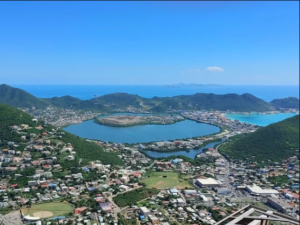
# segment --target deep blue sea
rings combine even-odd
[[[99,96],[112,93],[119,92],[134,94],[147,98],[158,97],[170,97],[180,95],[191,95],[197,93],[207,93],[222,94],[233,93],[240,94],[249,93],[268,102],[276,98],[293,97],[299,97],[299,86],[249,86],[241,85],[243,86],[231,85],[208,85],[197,87],[188,87],[172,88],[159,85],[13,85],[11,86],[20,88],[32,94],[37,97],[48,98],[56,96],[58,97],[68,95],[84,100],[93,98],[95,94]]]

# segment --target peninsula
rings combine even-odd
[[[94,122],[101,125],[119,127],[123,127],[139,125],[152,124],[159,125],[163,125],[175,123],[183,120],[185,119],[181,116],[177,115],[149,115],[145,116],[125,115],[119,115],[115,116],[111,116],[103,118],[98,118],[94,119]]]

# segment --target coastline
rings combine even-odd
[[[196,146],[193,148],[183,148],[162,150],[151,149],[147,149],[139,150],[140,152],[144,153],[144,151],[150,151],[163,153],[172,152],[189,151],[198,150],[200,148],[204,147],[209,144],[215,142],[223,141],[222,140],[222,138],[218,138],[216,139],[205,141],[204,140],[203,144]],[[207,137],[205,136],[200,136],[203,137]]]
[[[213,142],[222,138],[222,134],[225,135],[233,131],[228,126],[217,123],[216,123],[209,121],[203,121],[187,117],[180,113],[175,113],[173,114],[177,114],[181,116],[186,120],[194,121],[198,123],[208,124],[219,128],[219,131],[208,135],[200,136],[196,136],[185,138],[179,139],[165,140],[168,141],[179,141],[196,140],[202,138],[214,138],[213,140],[209,140],[204,142],[203,144],[187,148],[181,147],[183,148],[165,149],[154,149],[146,147],[146,148],[141,150],[139,149],[135,146],[139,151],[144,153],[144,150],[146,150],[165,153],[163,152],[174,152],[187,151],[191,151],[196,150],[202,147],[206,144]],[[154,144],[161,141],[142,142],[130,143],[130,144],[125,142],[121,143],[113,142],[108,141],[107,143],[114,144],[122,144],[126,146],[124,147],[130,147],[132,146],[141,144],[146,145]],[[99,139],[97,139],[83,138],[92,141],[106,142],[106,141]],[[98,116],[94,117],[94,119],[98,118],[100,116],[112,115],[112,113],[107,113],[105,114],[99,114]],[[220,116],[221,114],[223,117],[225,112],[220,112]],[[256,125],[254,126],[261,127],[263,126]],[[140,114],[138,113],[129,113],[132,114]],[[237,113],[239,112],[234,112]],[[93,119],[88,119],[91,120]],[[169,124],[164,124],[167,125]]]

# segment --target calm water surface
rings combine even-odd
[[[166,125],[145,125],[126,127],[112,127],[100,125],[93,122],[93,120],[89,120],[78,124],[71,125],[63,129],[73,134],[84,138],[91,139],[95,139],[105,141],[109,141],[117,143],[142,143],[156,141],[162,141],[180,139],[193,137],[198,136],[203,136],[220,132],[220,127],[202,123],[198,123],[194,121],[188,120],[181,121],[174,124]],[[117,114],[111,114],[114,115],[123,115],[126,113],[119,113]],[[137,115],[146,115],[144,114],[134,114]],[[130,115],[128,112],[126,115]]]
[[[296,113],[286,113],[270,114],[266,115],[254,113],[246,115],[242,114],[225,114],[225,116],[232,120],[234,120],[236,119],[242,122],[245,122],[261,126],[266,126],[270,124],[278,122],[288,118],[296,115]]]
[[[156,152],[158,151],[145,150],[144,152],[148,155],[154,158],[166,157],[173,156],[177,156],[182,155],[187,157],[193,159],[199,154],[203,151],[203,149],[207,148],[211,148],[220,143],[222,143],[222,141],[220,142],[214,142],[210,143],[203,147],[195,150],[193,149],[192,149],[188,152],[184,150],[185,151],[167,152]]]

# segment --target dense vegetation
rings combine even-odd
[[[211,94],[200,93],[192,95],[186,95],[176,96],[172,98],[164,98],[167,99],[157,106],[161,108],[156,110],[165,110],[171,106],[172,109],[183,109],[183,110],[187,109],[208,110],[219,110],[224,111],[228,110],[239,111],[266,111],[274,109],[268,103],[250,94],[245,94],[241,95],[235,94],[230,94],[220,95],[209,93]]]
[[[83,163],[83,164],[88,162],[89,161],[99,160],[103,163],[105,164],[118,165],[123,165],[123,161],[117,156],[117,153],[111,152],[105,152],[102,147],[92,142],[87,141],[79,137],[74,135],[67,132],[65,132],[65,134],[62,139],[65,143],[71,143],[74,148],[76,152],[76,157],[81,158]]]
[[[228,156],[234,159],[245,159],[254,157],[254,161],[258,162],[270,160],[275,161],[280,161],[284,159],[292,156],[296,154],[296,149],[299,149],[299,115],[289,118],[277,123],[275,123],[259,129],[253,133],[234,136],[230,142],[220,146],[219,151],[223,154]]]
[[[118,195],[113,198],[113,201],[120,207],[124,207],[130,205],[136,204],[139,201],[152,196],[152,195],[160,193],[159,192],[159,190],[155,189],[148,189],[144,187],[131,191],[127,192],[123,194]]]
[[[285,175],[281,175],[277,176],[272,176],[268,177],[268,181],[269,181],[273,184],[277,186],[281,186],[285,184],[288,184],[289,182],[289,180],[287,176]]]
[[[44,108],[48,106],[50,104],[45,101],[36,97],[25,91],[21,89],[11,87],[5,84],[1,84],[3,85],[0,85],[0,103],[3,103],[14,107],[25,108],[29,108],[33,107],[40,108]]]
[[[52,105],[54,106],[63,108],[72,107],[72,106],[77,104],[83,100],[70,96],[63,96],[61,97],[57,97],[47,98],[43,99],[48,102]]]
[[[243,112],[256,111],[267,111],[275,109],[272,105],[250,94],[245,94],[241,95],[235,94],[227,94],[223,95],[199,93],[192,95],[183,95],[172,97],[163,97],[143,98],[137,95],[133,95],[124,93],[117,93],[109,94],[87,100],[81,100],[70,96],[56,97],[44,99],[38,98],[20,89],[11,87],[3,84],[4,85],[0,85],[0,101],[15,107],[21,107],[21,108],[34,106],[37,108],[43,108],[50,105],[62,108],[70,107],[77,110],[87,110],[107,113],[115,111],[128,111],[129,107],[139,110],[157,113],[165,112],[171,110],[187,110],[191,109],[198,110],[219,110],[223,111],[230,110]]]
[[[295,97],[286,97],[288,98],[276,99],[272,100],[270,103],[272,105],[277,109],[285,109],[290,108],[295,109],[299,109],[299,99]]]
[[[36,122],[32,121],[33,117],[27,114],[20,110],[14,108],[10,106],[0,103],[0,147],[2,142],[3,145],[6,141],[20,141],[20,137],[14,131],[13,133],[10,127],[10,126],[22,124],[27,124],[32,127],[36,126]]]

